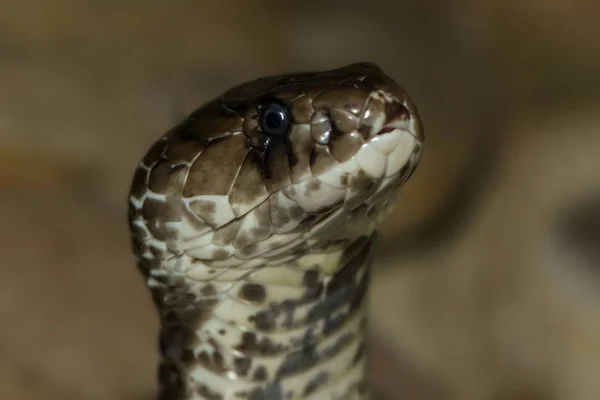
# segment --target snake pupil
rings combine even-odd
[[[272,103],[265,107],[261,117],[261,129],[266,133],[270,135],[280,135],[287,132],[289,125],[289,115],[285,107],[277,103]]]

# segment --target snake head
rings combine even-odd
[[[270,76],[236,86],[198,109],[154,144],[140,163],[133,181],[130,199],[130,225],[141,243],[139,253],[148,252],[148,243],[164,246],[174,255],[185,253],[194,258],[207,261],[241,260],[278,254],[296,244],[345,238],[372,228],[371,218],[358,218],[359,215],[376,215],[389,201],[390,196],[407,180],[420,160],[423,130],[416,108],[400,86],[373,64],[359,63],[327,71]],[[352,221],[363,221],[353,230]]]

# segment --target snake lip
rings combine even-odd
[[[397,128],[393,126],[386,126],[381,129],[380,130],[377,134],[378,135],[380,135],[391,132]]]
[[[396,130],[400,130],[406,132],[415,138],[418,142],[422,144],[424,140],[424,138],[421,132],[417,130],[416,132],[411,129],[410,125],[405,121],[394,121],[394,122],[384,125],[377,133],[374,137],[387,134],[392,132]]]

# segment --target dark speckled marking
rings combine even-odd
[[[303,279],[303,285],[307,287],[312,287],[316,286],[320,284],[320,274],[318,270],[315,265],[315,269],[307,270],[304,272]]]
[[[266,290],[264,286],[260,284],[256,283],[245,283],[241,288],[239,293],[239,297],[252,303],[259,303],[263,302],[266,296]]]
[[[260,366],[255,370],[253,378],[256,381],[266,381],[268,377],[268,373],[265,367],[264,366]]]
[[[251,358],[243,356],[244,357],[236,357],[234,360],[234,367],[236,372],[238,376],[243,377],[247,375],[252,363],[252,362]]]
[[[307,396],[313,393],[317,388],[325,383],[329,380],[329,375],[328,373],[324,371],[320,371],[320,372],[308,382],[304,390],[303,395],[303,396]]]
[[[224,249],[218,249],[220,248],[216,249],[212,252],[212,259],[215,260],[224,260],[230,257],[231,255],[231,253]]]
[[[184,396],[186,389],[183,380],[181,371],[177,368],[175,364],[167,361],[164,361],[160,363],[158,371],[158,379],[160,384],[158,400],[167,400],[180,399]]]
[[[307,370],[316,365],[334,357],[342,351],[347,346],[352,342],[353,336],[348,333],[340,336],[338,340],[329,347],[321,349],[320,354],[317,350],[316,343],[316,338],[309,332],[305,338],[303,346],[301,350],[293,352],[287,355],[284,361],[278,370],[276,376],[278,380]]]
[[[236,346],[236,349],[245,353],[248,355],[257,355],[266,356],[275,355],[281,353],[284,349],[284,348],[276,344],[267,337],[264,337],[260,340],[258,340],[256,334],[251,332],[245,332],[242,334],[241,343]]]
[[[272,331],[275,327],[275,318],[278,316],[271,310],[266,311],[262,311],[256,315],[248,317],[248,321],[254,323],[255,327],[259,330],[265,332]]]
[[[348,247],[347,253],[342,256],[342,260],[347,260],[343,268],[338,271],[328,283],[327,286],[327,293],[330,294],[353,285],[356,283],[356,276],[359,269],[364,266],[364,264],[369,254],[370,248],[370,242],[366,237],[362,237]]]
[[[217,292],[215,287],[214,284],[210,283],[206,283],[208,284],[204,285],[200,291],[200,292],[203,296],[210,297],[216,295]]]
[[[223,396],[220,394],[211,390],[211,389],[204,385],[199,385],[196,391],[206,399],[209,400],[224,400]],[[169,400],[178,400],[178,398],[169,398]]]
[[[279,382],[273,382],[275,383],[268,384],[263,388],[257,388],[252,391],[248,396],[248,400],[285,400],[282,388]]]

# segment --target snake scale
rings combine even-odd
[[[373,63],[356,63],[332,70],[269,76],[241,84],[197,109],[153,144],[135,170],[129,198],[129,222],[136,261],[151,292],[160,316],[160,364],[158,374],[160,400],[293,399],[369,399],[366,364],[366,298],[369,282],[370,250],[379,220],[420,161],[424,137],[420,117],[405,91]]]

